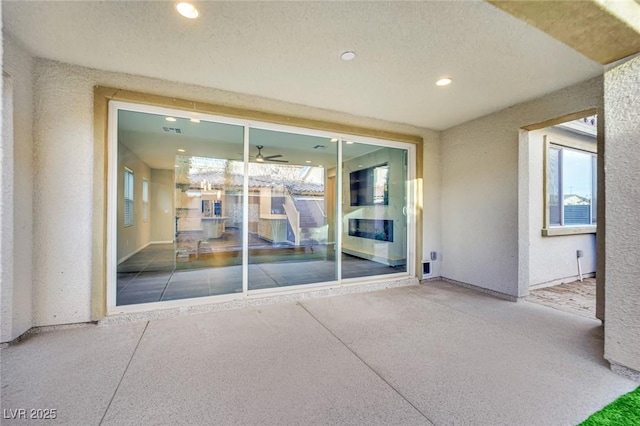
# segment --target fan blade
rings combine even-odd
[[[284,163],[288,163],[290,161],[286,160],[282,160],[272,159],[265,158],[265,161],[274,162]]]
[[[263,158],[268,159],[279,158],[283,156],[284,155],[278,154],[276,155],[272,155],[266,156]]]

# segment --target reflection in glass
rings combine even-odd
[[[591,224],[591,208],[592,186],[593,182],[592,175],[592,155],[589,153],[580,152],[568,149],[563,149],[562,156],[562,163],[564,218],[564,225],[586,225]]]
[[[377,166],[355,171],[350,173],[350,197],[351,206],[380,205],[388,205],[388,164]]]
[[[594,154],[592,157],[592,189],[591,212],[591,224],[595,225],[597,222],[597,175],[598,177],[597,168],[597,158]]]
[[[549,200],[549,221],[550,225],[561,225],[560,185],[560,150],[555,148],[549,148],[549,178],[548,182]]]
[[[342,259],[342,278],[352,278],[402,272],[407,271],[407,189],[407,150],[346,142],[343,146],[343,160],[342,169],[344,198],[342,205],[343,210]]]
[[[130,170],[132,175],[133,200],[132,205],[132,225],[124,227],[124,218],[119,222],[117,230],[118,248],[118,276],[116,305],[125,305],[242,292],[242,211],[243,163],[242,158],[244,127],[178,118],[169,123],[162,115],[120,110],[118,117],[118,166],[120,171]],[[124,195],[119,193],[119,211],[125,212]]]
[[[249,152],[245,153],[245,127],[180,117],[121,110],[118,114],[118,165],[113,178],[117,180],[117,283],[116,306],[228,294],[241,293],[245,284],[249,291],[304,284],[334,282],[340,278],[354,278],[407,271],[407,150],[354,143],[344,143],[343,162],[338,164],[339,139],[248,128]],[[336,246],[340,241],[343,248],[336,263]],[[247,281],[243,283],[243,272],[248,272]],[[344,211],[338,218],[338,205]]]
[[[337,280],[333,244],[335,240],[329,217],[335,216],[335,188],[328,188],[335,185],[335,167],[337,155],[337,144],[331,142],[329,138],[323,138],[257,129],[250,129],[250,161],[248,169],[249,191],[249,290],[332,281]],[[331,170],[334,177],[330,178]]]

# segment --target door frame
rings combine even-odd
[[[399,276],[414,276],[420,278],[420,272],[416,266],[421,258],[421,243],[422,213],[421,209],[422,137],[343,125],[334,123],[233,108],[211,104],[203,104],[182,100],[100,87],[96,87],[94,101],[94,132],[96,153],[104,153],[94,159],[94,174],[94,189],[99,186],[99,196],[95,197],[94,230],[101,229],[96,235],[102,235],[102,241],[95,237],[93,249],[92,320],[99,320],[108,314],[184,306],[246,298],[252,295],[261,296],[262,290],[249,291],[245,288],[242,294],[204,297],[200,300],[188,299],[131,306],[131,309],[115,305],[116,287],[115,257],[116,231],[115,221],[117,201],[117,110],[121,108],[134,111],[167,114],[189,118],[197,114],[201,118],[223,123],[245,126],[245,166],[248,160],[248,127],[318,136],[346,138],[361,143],[407,149],[408,154],[407,183],[407,243],[407,273],[360,278],[340,281],[339,286]],[[323,283],[289,287],[279,295],[322,288],[328,286]],[[247,262],[243,258],[243,268],[247,268]],[[340,219],[335,225],[342,224]]]

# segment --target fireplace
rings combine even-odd
[[[393,242],[393,220],[377,219],[349,219],[349,228],[348,232],[349,236],[371,239],[379,241]]]

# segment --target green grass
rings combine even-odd
[[[578,426],[599,426],[603,425],[618,426],[636,426],[640,425],[640,386],[638,388],[620,397],[610,404],[592,415]]]

